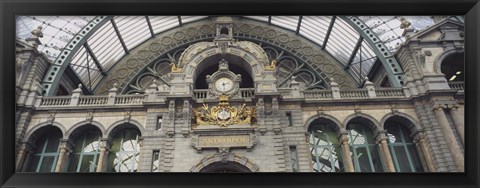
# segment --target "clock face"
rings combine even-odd
[[[222,77],[215,81],[214,85],[216,90],[220,91],[221,92],[227,92],[233,89],[234,85],[234,83],[232,79],[226,77]]]

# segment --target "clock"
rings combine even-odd
[[[227,77],[222,77],[218,79],[214,82],[215,89],[220,92],[225,93],[233,89],[234,87],[234,81],[231,79]]]

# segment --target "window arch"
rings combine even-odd
[[[464,57],[464,53],[455,53],[445,57],[441,63],[441,72],[446,75],[445,76],[447,80],[447,81],[452,82],[456,81],[463,82],[464,80],[464,61],[465,63]]]
[[[137,172],[138,166],[139,157],[140,149],[139,139],[140,135],[140,131],[135,128],[124,128],[113,134],[115,135],[112,138],[112,146],[109,153],[107,167],[107,172]]]
[[[354,118],[348,123],[347,128],[348,133],[349,137],[349,143],[352,159],[354,166],[355,172],[384,172],[383,162],[380,157],[378,146],[375,144],[373,132],[368,128],[374,126],[370,121],[364,118]]]
[[[32,140],[35,139],[35,148],[28,165],[25,171],[32,172],[55,172],[57,162],[59,155],[59,144],[62,137],[62,132],[58,128],[50,127],[44,127],[36,131],[37,133],[31,136],[34,137],[38,137],[37,139],[31,138]]]
[[[73,151],[70,158],[68,168],[67,166],[68,172],[95,172],[97,168],[98,160],[100,153],[99,149],[101,137],[101,132],[98,128],[91,125],[86,125],[72,133],[75,137],[73,138],[74,146]],[[78,135],[74,134],[76,132],[80,132]]]
[[[412,138],[410,137],[411,133],[407,126],[405,121],[409,121],[403,118],[394,116],[394,117],[388,119],[385,123],[385,128],[387,132],[388,138],[388,144],[391,156],[397,172],[422,172],[424,171],[421,163],[420,158]]]
[[[338,126],[335,125],[335,123],[327,119],[321,118],[314,121],[309,128],[310,138],[310,146],[311,158],[313,162],[313,167],[314,171],[319,172],[344,172],[343,155],[341,145],[338,139],[338,130]]]

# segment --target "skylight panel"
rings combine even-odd
[[[157,34],[161,32],[165,31],[174,27],[179,26],[178,16],[149,16],[149,19],[151,23],[154,33]]]
[[[272,16],[271,19],[271,23],[278,26],[282,27],[289,30],[296,31],[298,25],[299,17],[300,16]]]
[[[145,16],[119,16],[114,18],[114,20],[124,41],[126,46],[130,50],[151,37],[151,34]]]
[[[329,25],[331,21],[331,16],[303,16],[302,19],[299,34],[307,38],[321,46],[322,45],[326,35]]]

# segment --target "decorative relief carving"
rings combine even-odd
[[[235,106],[230,106],[228,102],[228,97],[223,95],[219,97],[220,103],[216,106],[209,107],[208,105],[204,104],[200,107],[195,108],[193,111],[193,123],[198,126],[207,125],[215,125],[223,127],[234,124],[251,124],[255,123],[256,119],[256,113],[255,108],[251,107],[246,107],[246,104],[244,104],[238,108]]]
[[[160,48],[157,52],[152,52],[152,50],[156,50],[157,45],[153,45],[151,50],[150,44],[142,48],[150,53],[146,58],[151,57],[155,59],[159,59],[168,51],[180,47],[177,45],[184,45],[183,41],[175,42],[175,33],[170,32],[163,37],[152,41],[152,43],[158,43]],[[188,35],[188,37],[199,37],[203,38],[207,36],[201,34],[213,33],[216,32],[212,29],[213,23],[206,23],[204,26],[199,24],[189,28],[185,28],[183,33]],[[238,32],[248,34],[247,38],[251,38],[250,35],[254,36],[255,35],[259,37],[267,37],[267,32],[265,32],[264,26],[260,26],[245,24],[241,24],[239,28]],[[140,69],[134,69],[131,67],[138,67],[139,62],[131,62],[129,66],[126,60],[125,64],[119,64],[111,71],[116,71],[122,67],[126,68],[128,67],[132,74],[139,75],[139,71],[145,70],[144,68]],[[322,56],[321,52],[314,51],[308,58],[312,60],[312,63],[320,63],[326,61],[326,63],[330,63],[330,58]],[[128,87],[132,81],[130,80],[125,80],[126,77],[117,81],[121,87],[118,89],[123,93],[128,93],[130,90],[124,87]],[[291,47],[295,49],[303,48],[308,45],[296,39],[291,38],[287,44]],[[274,40],[280,41],[286,39],[285,34],[274,30],[268,30],[269,35],[275,34],[277,36]],[[100,84],[96,94],[109,91],[106,84]],[[343,82],[345,83],[338,82],[341,84],[341,88],[349,88],[350,82]],[[110,80],[115,78],[115,76],[106,77],[105,83],[109,83]],[[196,36],[190,36],[195,28],[198,31]],[[150,62],[142,61],[141,64],[147,64]],[[304,50],[299,50],[300,53],[305,54]],[[328,73],[327,77],[331,77],[332,73]],[[277,66],[282,63],[277,60]],[[261,54],[256,53],[257,56],[262,57]],[[333,74],[339,70],[335,68]],[[132,53],[132,55],[137,55],[140,53]],[[332,71],[328,67],[326,71]],[[306,54],[310,54],[308,49]],[[344,81],[343,79],[339,79],[339,81]],[[184,64],[183,62],[176,65]],[[192,56],[187,59],[193,58]],[[169,46],[173,44],[176,45]],[[153,62],[149,64],[154,64]]]
[[[153,52],[160,50],[161,47],[160,44],[156,43],[153,43],[149,45],[149,46],[150,51],[154,51]]]

